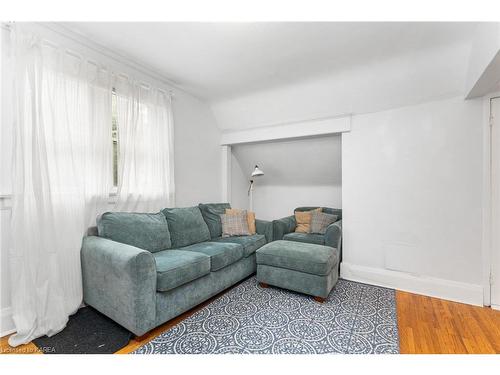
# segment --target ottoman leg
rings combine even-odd
[[[264,288],[268,288],[268,284],[266,283],[261,282],[259,283],[260,287]]]
[[[320,303],[324,303],[325,302],[325,298],[317,296],[316,297],[315,295],[314,300]]]

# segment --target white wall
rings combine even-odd
[[[491,249],[488,247],[491,252],[491,274],[492,278],[491,291],[491,307],[500,310],[500,231],[497,229],[500,225],[500,97],[491,101],[491,113],[493,121],[491,132],[491,221],[491,228],[495,228],[491,232]]]
[[[484,95],[489,92],[497,90],[500,86],[495,86],[500,84],[498,73],[500,70],[500,23],[496,22],[492,23],[479,23],[476,29],[470,53],[468,68],[467,73],[465,91],[468,97],[475,97]]]
[[[352,69],[306,81],[292,84],[274,89],[257,92],[244,96],[211,103],[220,129],[237,129],[257,127],[341,115],[374,112],[463,94],[470,48],[469,44],[455,44],[416,53],[410,53],[387,60],[366,64],[361,63]]]
[[[343,134],[342,144],[344,251],[342,275],[353,279],[475,304],[482,304],[482,260],[481,256],[482,204],[482,106],[481,100],[465,101],[457,98],[354,117],[351,132]]]
[[[247,193],[249,177],[256,163],[265,172],[264,176],[255,178],[253,201],[254,210],[258,218],[269,220],[275,219],[293,214],[293,209],[299,206],[324,206],[341,208],[342,202],[341,141],[340,135],[316,137],[283,141],[236,145],[232,147],[233,158],[232,169],[232,206],[237,207],[248,207]]]
[[[272,220],[292,215],[295,208],[302,206],[320,206],[337,208],[341,208],[341,199],[342,189],[340,185],[303,185],[299,186],[287,185],[281,185],[259,186],[254,193],[254,210],[259,219]]]
[[[249,209],[249,198],[248,194],[249,182],[249,176],[253,170],[255,162],[251,162],[239,161],[234,152],[236,147],[232,146],[231,149],[231,172],[230,176],[231,180],[231,195],[230,202],[233,208]],[[260,176],[256,183],[254,193],[260,188]],[[258,218],[260,218],[260,212]]]
[[[175,144],[175,172],[176,206],[181,207],[195,205],[201,202],[220,202],[221,186],[220,139],[220,133],[211,110],[207,104],[187,94],[181,93],[174,98],[173,104],[175,128],[174,140]]]

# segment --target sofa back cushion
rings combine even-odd
[[[200,208],[203,218],[207,225],[212,239],[220,237],[222,234],[222,227],[220,215],[225,213],[225,209],[230,209],[231,207],[229,203],[212,203],[204,204],[200,203],[198,207]]]
[[[328,214],[335,215],[337,216],[337,220],[341,220],[342,218],[342,209],[339,209],[327,207],[322,207],[322,212]],[[306,211],[310,211],[319,207],[317,206],[305,206],[303,207],[298,207],[293,211],[299,211],[301,212]]]
[[[152,252],[156,252],[171,248],[171,239],[166,217],[161,213],[139,213],[117,212],[105,212],[98,221],[97,226],[99,236],[118,242],[134,246]]]
[[[167,220],[170,232],[172,245],[173,248],[178,248],[205,241],[209,241],[211,239],[209,229],[203,217],[199,208],[195,206],[196,207],[176,208],[166,208],[162,210]]]

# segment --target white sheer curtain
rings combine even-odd
[[[80,255],[81,239],[86,229],[99,213],[105,210],[112,183],[111,102],[110,74],[103,68],[59,46],[54,45],[16,26],[12,32],[12,56],[15,60],[15,138],[13,176],[12,236],[13,244],[10,252],[12,309],[17,333],[9,338],[9,345],[16,346],[43,335],[53,335],[65,327],[69,315],[75,312],[82,302]]]
[[[173,134],[173,126],[171,102],[171,96],[167,92],[132,81],[126,77],[116,77],[115,88],[117,99],[117,111],[119,142],[119,165],[117,198],[115,209],[119,211],[154,212],[174,204]]]

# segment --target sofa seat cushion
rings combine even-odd
[[[211,242],[204,242],[202,243],[194,244],[180,249],[184,251],[190,251],[204,254],[210,257],[211,263],[211,271],[217,271],[243,258],[244,254],[243,246],[235,243]]]
[[[321,234],[305,233],[292,232],[284,235],[282,240],[301,242],[315,244],[324,245],[324,235]]]
[[[178,250],[166,250],[153,254],[156,263],[157,281],[157,291],[167,291],[206,275],[210,273],[210,256],[199,252]]]
[[[171,240],[168,225],[165,216],[161,213],[138,213],[116,212],[105,212],[99,219],[97,223],[98,235],[101,237],[125,244],[137,247],[151,252],[155,252],[167,249],[171,247]]]
[[[334,266],[338,261],[337,250],[331,247],[320,245],[289,241],[279,240],[270,243],[260,248],[256,254],[258,265],[264,265],[293,270],[320,276],[328,275]]]
[[[219,242],[234,243],[239,244],[243,246],[244,253],[244,257],[247,257],[252,254],[258,249],[266,243],[266,239],[264,235],[258,234],[254,234],[256,235],[244,236],[223,237],[212,240],[212,241]]]
[[[199,208],[196,205],[195,207],[175,208],[166,208],[162,210],[167,220],[171,238],[172,248],[179,248],[200,242],[207,241],[211,239],[209,230]]]

